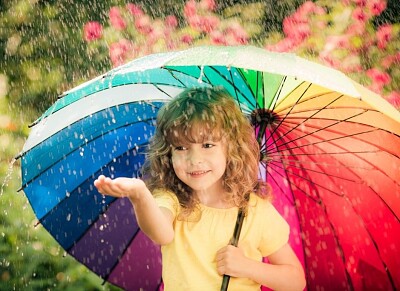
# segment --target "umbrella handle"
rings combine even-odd
[[[230,244],[236,247],[237,247],[241,230],[242,227],[245,214],[245,213],[244,209],[240,208],[238,214],[232,239],[231,238]],[[223,280],[222,282],[220,291],[227,291],[229,283],[230,277],[229,275],[223,275]]]
[[[222,279],[221,289],[219,290],[223,291],[226,291],[228,288],[230,277],[229,275],[223,275],[223,281]]]

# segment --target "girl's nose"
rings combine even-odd
[[[190,152],[188,158],[190,164],[193,165],[201,164],[203,162],[203,158],[201,153],[197,150],[190,150]]]

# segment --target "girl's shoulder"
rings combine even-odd
[[[272,206],[273,207],[272,203],[272,199],[270,196],[266,197],[262,197],[258,195],[255,193],[251,193],[250,195],[249,202],[248,204],[249,208],[267,208]]]
[[[158,189],[153,190],[152,194],[157,203],[160,207],[164,207],[169,209],[175,214],[179,213],[180,209],[180,206],[179,201],[175,193],[167,189],[162,188],[158,188]]]

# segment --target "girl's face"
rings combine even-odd
[[[178,178],[184,183],[193,189],[194,193],[206,192],[210,194],[222,195],[224,193],[223,178],[226,169],[227,159],[227,146],[225,140],[223,139],[216,141],[211,138],[203,138],[199,136],[196,141],[177,144],[172,146],[172,162],[173,168]]]

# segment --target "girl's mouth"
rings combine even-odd
[[[198,171],[188,172],[189,175],[195,177],[199,177],[209,172],[210,171],[205,171],[205,170],[203,171]]]

